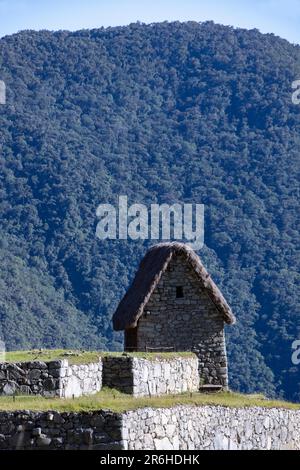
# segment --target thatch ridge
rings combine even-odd
[[[206,291],[222,315],[226,323],[231,324],[235,323],[235,318],[230,308],[222,294],[206,270],[197,254],[186,244],[177,242],[170,242],[156,244],[150,248],[141,262],[133,282],[125,295],[121,301],[113,317],[113,325],[115,330],[122,330],[135,327],[151,295],[158,284],[162,275],[166,270],[171,260],[174,255],[183,255],[187,261],[192,267],[199,279],[201,285]]]

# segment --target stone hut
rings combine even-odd
[[[227,363],[224,328],[225,324],[235,324],[235,318],[228,304],[204,267],[196,253],[186,244],[175,242],[170,243],[161,243],[151,247],[141,262],[133,283],[119,305],[113,317],[114,330],[125,330],[125,351],[193,351],[198,355],[199,363],[200,384],[227,387],[228,383]]]

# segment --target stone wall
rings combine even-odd
[[[60,397],[67,398],[78,397],[84,395],[90,395],[99,392],[102,387],[102,367],[103,369],[102,358],[97,363],[93,363],[73,365],[69,365],[67,361],[62,361],[62,364],[60,374]]]
[[[70,398],[93,394],[101,390],[102,386],[102,373],[103,375],[103,385],[110,387],[135,396],[150,396],[166,394],[178,394],[189,391],[197,391],[199,387],[198,360],[197,356],[191,353],[191,355],[168,358],[157,357],[149,360],[127,355],[121,356],[108,356],[99,359],[97,363],[70,365],[67,360],[62,360],[46,362],[38,361],[15,363],[0,363],[0,395],[29,394],[50,397]]]
[[[101,390],[102,384],[102,361],[100,358],[97,363],[84,364],[78,365],[69,365],[68,360],[62,360],[45,362],[39,361],[12,363],[0,363],[0,395],[28,394],[37,395],[41,395],[45,397],[57,397],[66,398],[77,397],[86,394],[91,394]]]
[[[29,411],[9,412],[0,412],[0,449],[86,449],[111,450],[115,449],[136,450],[205,450],[300,449],[300,411],[293,410],[258,408],[229,408],[218,406],[175,406],[177,407],[160,409],[146,408],[120,414],[107,411],[81,412],[33,412]]]
[[[122,419],[121,415],[107,411],[100,411],[88,413],[83,412],[79,413],[37,412],[23,411],[21,412],[0,412],[0,450],[47,449],[67,450],[80,449],[91,449],[106,450],[119,449],[123,448],[121,440]]]
[[[103,384],[111,388],[115,388],[125,393],[132,394],[137,397],[142,396],[152,396],[166,394],[178,394],[190,391],[197,391],[199,386],[198,359],[196,355],[191,354],[191,356],[179,356],[166,359],[161,357],[153,358],[150,360],[129,356],[109,356],[103,358]]]
[[[144,351],[150,348],[172,348],[176,351],[195,351],[199,358],[199,372],[201,384],[208,384],[221,385],[226,388],[228,384],[227,373],[227,363],[224,330],[224,319],[204,289],[199,289],[199,282],[193,270],[180,255],[172,260],[144,309],[144,313],[138,322],[137,333],[137,350]],[[183,298],[176,298],[176,289],[180,285],[183,289]]]
[[[278,409],[254,408],[229,408],[218,406],[195,407],[191,406],[180,406],[169,409],[153,409],[149,408],[130,411],[123,415],[123,433],[124,449],[129,450],[136,450],[140,449],[147,450],[223,450],[282,449],[300,449],[300,411]]]
[[[133,393],[133,360],[132,356],[126,355],[121,356],[107,356],[103,358],[103,386],[117,389],[124,393],[131,394]]]

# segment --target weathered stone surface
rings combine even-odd
[[[262,408],[230,408],[218,406],[177,406],[169,409],[156,409],[146,408],[119,414],[106,411],[99,411],[88,413],[28,412],[0,412],[0,449],[96,449],[110,450],[114,449],[149,450],[203,450],[208,449],[212,450],[291,449],[300,449],[300,432],[299,427],[300,411]]]
[[[58,388],[57,385],[57,381],[53,378],[47,378],[44,382],[43,387],[45,392],[46,391],[54,391]]]
[[[61,396],[67,398],[93,394],[101,390],[102,386],[102,359],[99,359],[99,362],[93,363],[69,366],[66,363],[64,369],[62,369],[62,373],[60,379]]]
[[[145,408],[120,414],[107,411],[98,411],[87,413],[29,412],[0,412],[0,449],[87,449],[110,450],[114,449],[145,450],[181,450],[188,449],[203,450],[207,449],[214,450],[235,449],[239,450],[256,449],[300,449],[300,410],[263,409],[258,407],[246,408],[230,408],[219,406],[177,406],[169,409],[159,409]]]
[[[15,394],[15,393],[17,389],[17,385],[16,383],[11,381],[7,381],[3,387],[2,389],[2,393],[5,395],[11,395]]]
[[[7,377],[7,371],[5,370],[0,369],[0,380],[5,380]]]
[[[55,397],[68,398],[73,396],[77,397],[83,395],[93,394],[101,390],[102,384],[102,361],[100,357],[98,362],[94,363],[78,365],[69,365],[68,360],[52,361],[46,362],[38,361],[15,363],[0,363],[0,395],[12,395],[18,393],[25,394],[42,395],[46,397]]]
[[[82,395],[82,391],[81,382],[80,378],[74,375],[71,375],[66,382],[64,390],[64,393],[65,397],[70,397],[75,396],[73,397],[78,397]]]
[[[8,378],[12,380],[17,380],[15,381],[22,379],[25,374],[24,370],[16,364],[9,364],[7,368],[7,374]]]
[[[282,449],[300,449],[300,411],[262,408],[258,407],[246,408],[230,408],[218,406],[205,406],[201,407],[185,406],[178,406],[168,409],[153,409],[149,408],[126,412],[123,416],[123,436],[124,448],[130,450],[142,449],[147,450],[182,450],[186,449],[193,450],[213,450]],[[134,430],[133,434],[130,430]]]
[[[39,380],[41,376],[42,372],[40,369],[33,369],[31,370],[30,370],[28,374],[28,378],[30,381]]]
[[[167,394],[179,394],[188,391],[193,392],[199,389],[198,359],[196,355],[186,356],[181,356],[178,353],[178,357],[168,359],[160,358],[148,360],[136,357],[119,356],[117,357],[107,357],[103,358],[103,384],[109,387],[118,389],[123,392],[132,394],[135,396],[153,396]]]
[[[0,412],[0,423],[6,423],[2,425],[3,431],[0,435],[0,449],[4,450],[27,449],[93,449],[100,448],[104,450],[122,448],[122,420],[120,415],[106,411],[97,411],[93,413],[61,413],[55,412],[51,413],[52,417],[49,421],[50,412]],[[96,428],[92,423],[97,423]]]

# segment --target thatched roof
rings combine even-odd
[[[183,243],[174,242],[157,244],[150,248],[141,262],[133,282],[129,289],[121,301],[113,317],[113,325],[115,330],[122,330],[135,327],[151,295],[158,284],[162,275],[166,270],[173,256],[182,255],[193,269],[199,280],[199,287],[204,288],[211,299],[222,315],[226,323],[231,324],[235,323],[235,318],[230,308],[222,294],[209,275],[196,253],[187,245]]]

